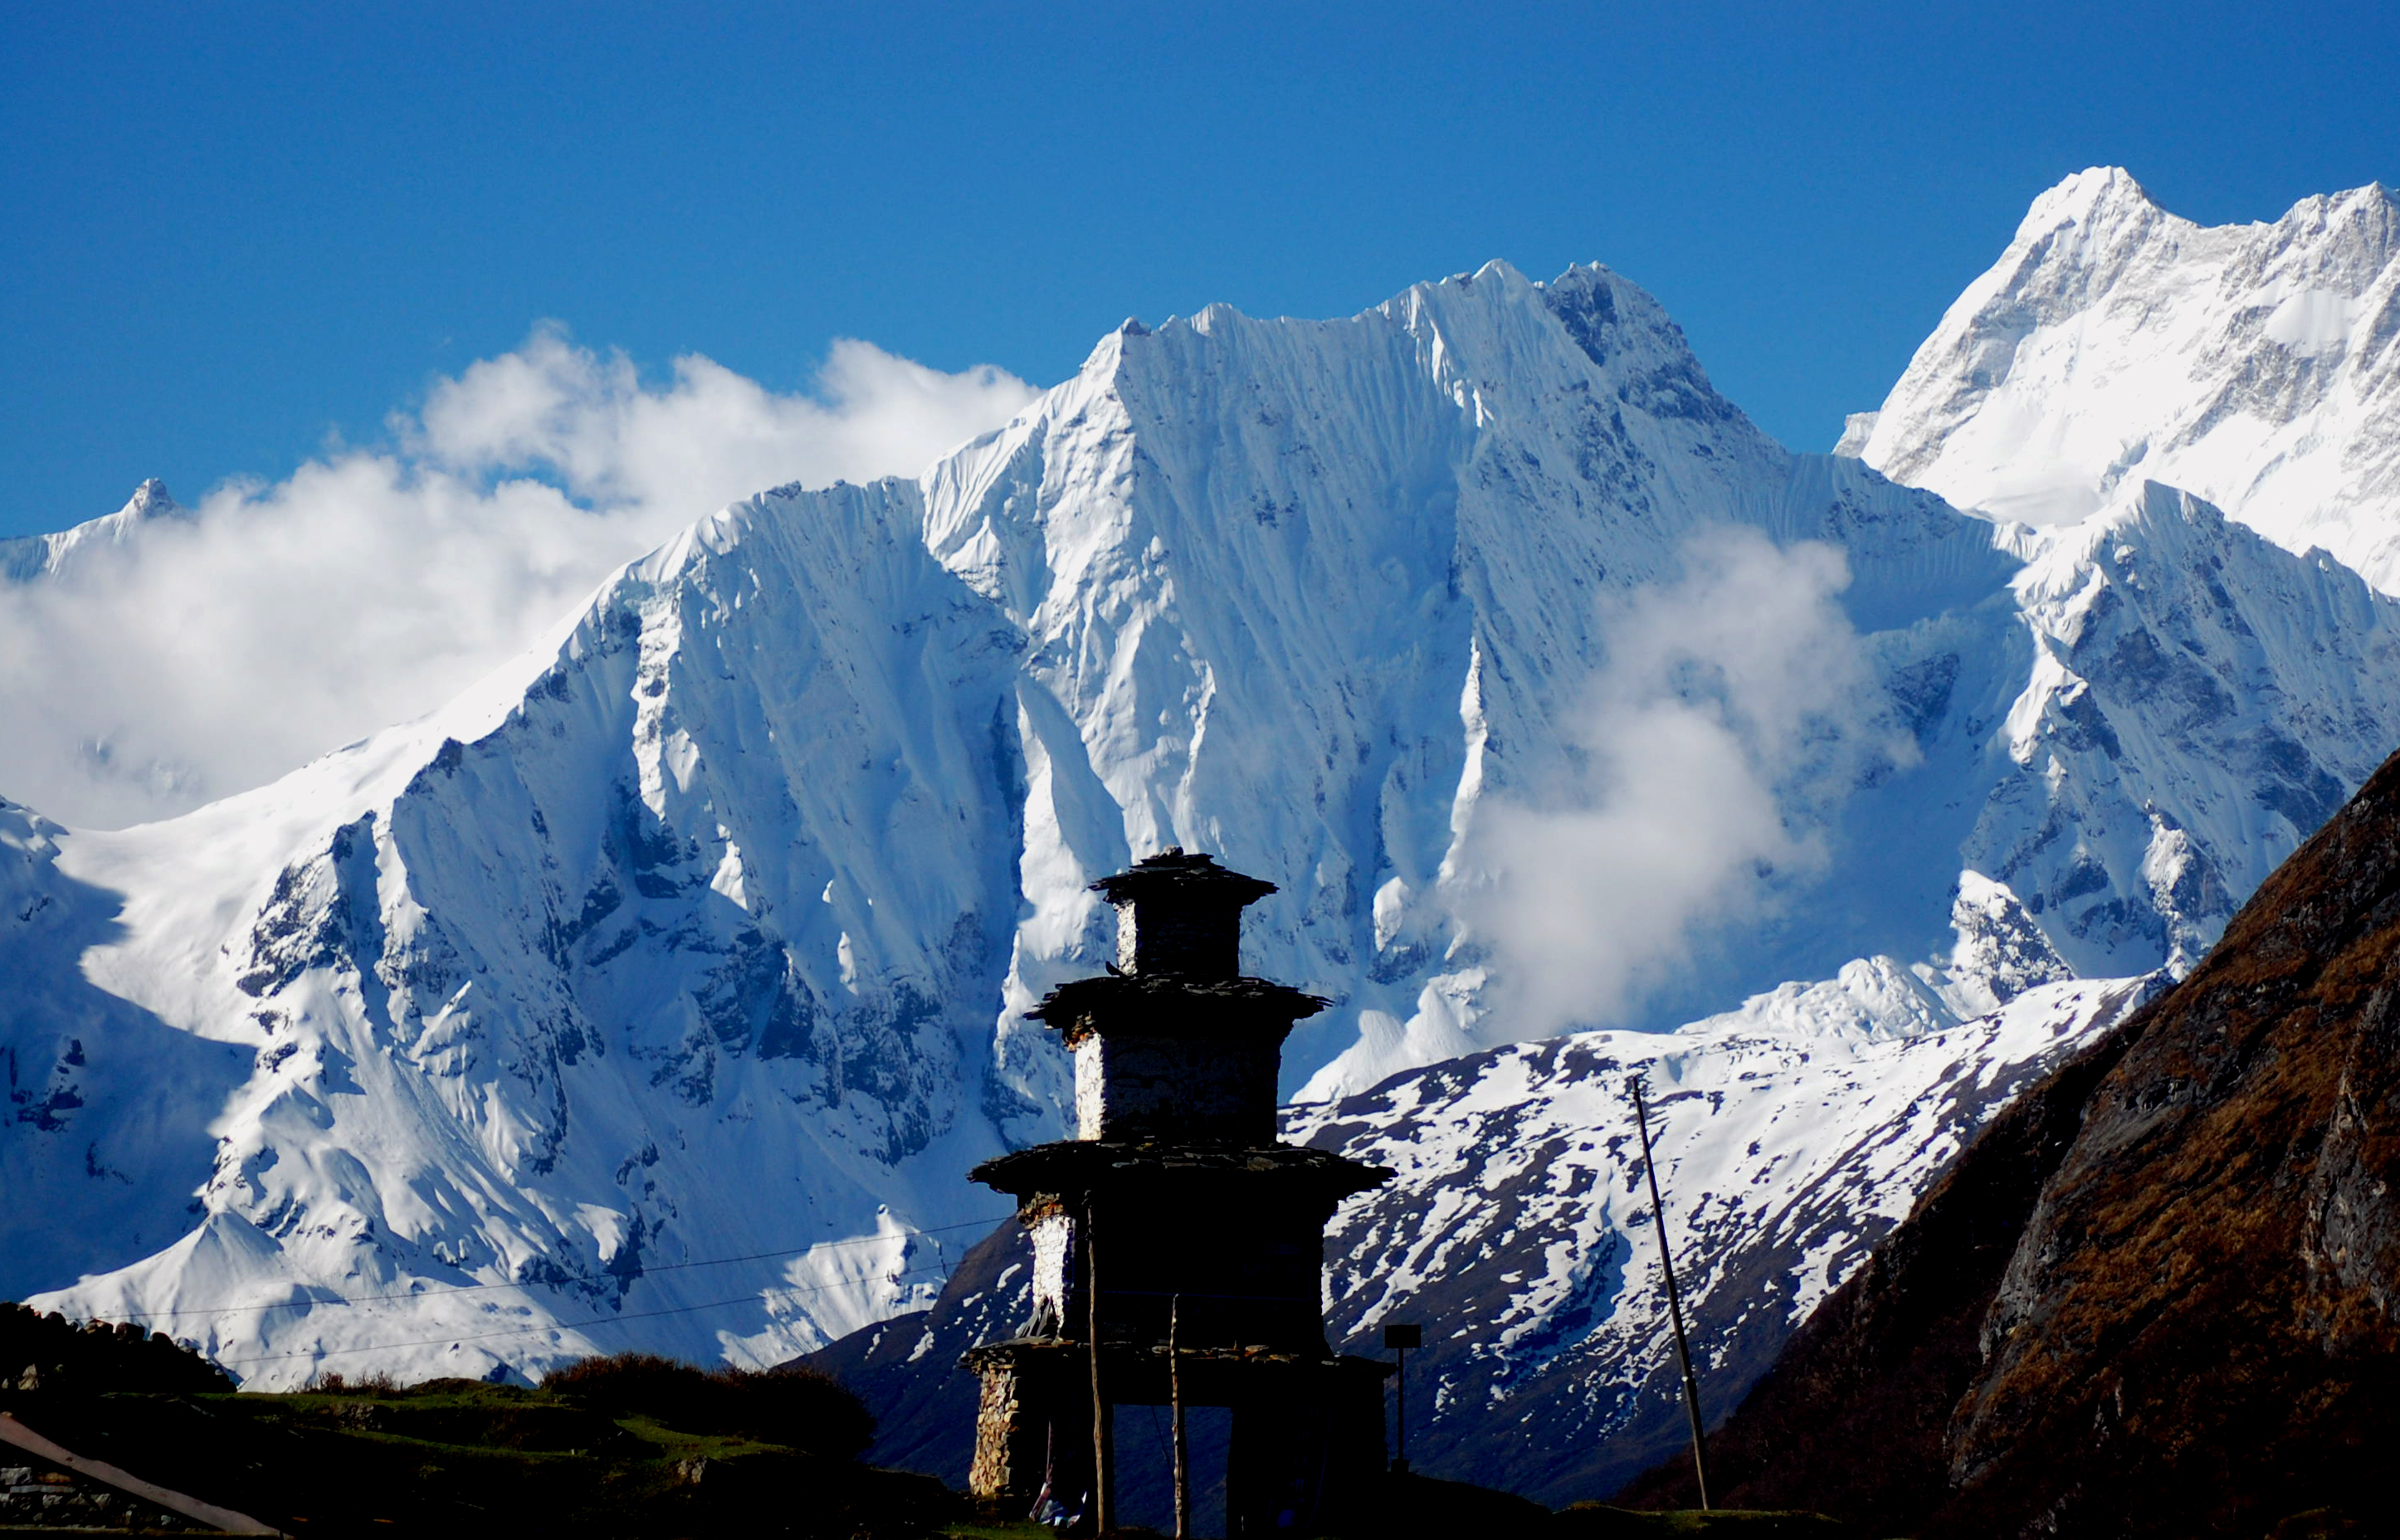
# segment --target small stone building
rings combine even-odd
[[[973,1490],[1032,1503],[1044,1488],[1072,1508],[1092,1492],[1110,1407],[1130,1404],[1230,1408],[1234,1424],[1226,1479],[1229,1533],[1248,1537],[1339,1508],[1384,1470],[1383,1361],[1334,1355],[1325,1336],[1319,1295],[1324,1227],[1343,1198],[1389,1179],[1390,1171],[1275,1139],[1276,1083],[1284,1038],[1325,1001],[1238,972],[1240,913],[1274,886],[1172,848],[1094,885],[1119,911],[1118,960],[1108,974],[1061,985],[1030,1015],[1057,1030],[1075,1057],[1077,1137],[1006,1154],[975,1168],[974,1179],[1016,1197],[1034,1250],[1033,1317],[1020,1337],[971,1350],[964,1361],[983,1381]]]

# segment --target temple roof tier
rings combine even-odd
[[[1184,975],[1112,974],[1070,981],[1055,988],[1025,1016],[1058,1029],[1070,1048],[1093,1030],[1109,1034],[1164,1035],[1205,1031],[1212,1035],[1260,1034],[1280,1039],[1297,1020],[1312,1015],[1332,1002],[1327,999],[1257,977],[1195,979]]]
[[[1371,1379],[1385,1379],[1397,1372],[1397,1365],[1380,1359],[1322,1352],[1293,1352],[1263,1346],[1182,1346],[1174,1355],[1186,1368],[1220,1365],[1275,1366],[1293,1370],[1357,1374]],[[1076,1339],[1055,1337],[1021,1337],[968,1348],[959,1362],[970,1369],[1053,1358],[1079,1369],[1089,1362],[1090,1345]],[[1131,1367],[1154,1361],[1162,1366],[1169,1355],[1165,1344],[1104,1340],[1100,1345],[1103,1357]]]
[[[1088,886],[1114,905],[1157,897],[1199,898],[1247,905],[1278,891],[1275,884],[1221,867],[1207,853],[1186,853],[1179,847],[1173,847],[1138,862],[1130,869],[1096,880]]]
[[[1302,1146],[1217,1147],[1085,1140],[1068,1140],[1037,1145],[984,1162],[968,1173],[972,1180],[1016,1195],[1080,1192],[1122,1185],[1131,1187],[1174,1176],[1220,1175],[1259,1178],[1314,1188],[1330,1203],[1379,1185],[1396,1174],[1389,1168],[1366,1165],[1329,1152]]]

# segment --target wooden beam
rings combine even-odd
[[[1104,1535],[1113,1529],[1111,1410],[1103,1393],[1100,1338],[1101,1320],[1096,1261],[1095,1218],[1087,1196],[1084,1223],[1084,1284],[1086,1288],[1094,1429],[1094,1486],[1092,1506],[1096,1533]]]

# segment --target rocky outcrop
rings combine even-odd
[[[112,1392],[204,1394],[232,1390],[232,1380],[210,1361],[161,1333],[151,1333],[132,1324],[94,1321],[80,1323],[0,1301],[0,1397],[12,1403],[37,1391],[90,1396]]]
[[[2175,1535],[2266,1533],[2294,1514],[2379,1512],[2386,1501],[2371,1451],[2400,1435],[2400,1319],[2392,1281],[2400,1254],[2400,759],[2393,760],[2263,886],[2191,977],[2028,1094],[1998,1120],[1809,1323],[1714,1444],[1723,1501],[1744,1506],[1814,1506],[1878,1526],[1948,1535]],[[1686,1478],[1670,1464],[1635,1485],[1640,1500],[1673,1503]]]

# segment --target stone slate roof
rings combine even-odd
[[[1186,1032],[1195,1028],[1216,1028],[1228,1032],[1288,1032],[1292,1023],[1323,1010],[1330,1001],[1261,978],[1195,979],[1178,974],[1111,974],[1062,983],[1025,1015],[1064,1031],[1070,1044],[1093,1029],[1094,1018],[1105,1017],[1108,1032]]]
[[[1172,847],[1135,864],[1131,868],[1091,883],[1090,891],[1100,893],[1112,904],[1171,894],[1215,899],[1230,898],[1245,906],[1277,891],[1275,885],[1218,865],[1212,857],[1205,853],[1186,853],[1179,847]]]
[[[1381,1184],[1395,1175],[1390,1168],[1367,1165],[1324,1150],[1281,1144],[1251,1147],[1122,1143],[1096,1140],[1064,1140],[1030,1147],[981,1163],[969,1173],[971,1179],[1013,1193],[1081,1192],[1122,1182],[1147,1184],[1177,1174],[1235,1173],[1261,1176],[1275,1182],[1316,1189],[1331,1202]]]

